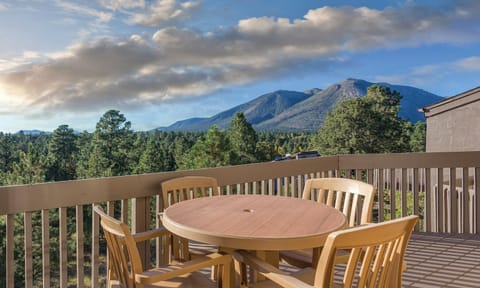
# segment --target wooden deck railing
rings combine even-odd
[[[4,215],[1,221],[0,241],[5,241],[6,250],[0,252],[6,271],[0,271],[0,275],[5,274],[5,283],[0,283],[0,287],[19,287],[18,282],[24,282],[26,287],[85,287],[103,287],[105,275],[105,244],[100,236],[98,217],[91,217],[91,204],[98,203],[106,205],[107,211],[129,223],[134,231],[143,231],[155,226],[156,212],[163,210],[159,195],[161,182],[170,178],[186,175],[204,175],[217,177],[224,194],[264,194],[293,197],[300,197],[305,180],[309,178],[330,176],[355,178],[374,184],[378,191],[375,204],[376,222],[411,214],[422,215],[416,230],[430,232],[469,233],[474,234],[480,233],[479,212],[480,200],[477,196],[479,189],[477,180],[480,175],[480,152],[458,152],[454,153],[426,153],[349,155],[283,161],[207,169],[61,182],[30,185],[0,187],[0,215]],[[140,249],[147,259],[154,258],[149,251],[156,251],[148,243]],[[20,244],[22,253],[14,255]]]

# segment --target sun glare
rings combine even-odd
[[[0,105],[2,106],[2,110],[3,110],[10,106],[14,104],[16,100],[15,97],[13,97],[12,93],[9,93],[7,87],[4,86],[6,85],[0,82]]]

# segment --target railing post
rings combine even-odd
[[[132,232],[135,233],[142,232],[148,230],[149,220],[150,215],[149,202],[150,197],[144,197],[142,198],[136,198],[132,200]],[[148,241],[146,241],[137,244],[138,249],[140,255],[143,262],[143,267],[146,269],[150,267],[150,246]]]

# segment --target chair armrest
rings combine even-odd
[[[286,288],[314,288],[310,285],[273,266],[268,263],[249,253],[245,251],[241,250],[233,251],[233,258],[238,261],[248,265],[262,275],[279,285]]]
[[[232,258],[229,254],[213,253],[204,256],[196,258],[193,260],[185,262],[180,262],[175,265],[171,265],[159,268],[156,268],[145,271],[142,273],[135,274],[135,279],[136,283],[145,285],[173,278],[205,268],[217,265],[224,265],[224,269],[228,269],[228,273],[232,264]]]
[[[136,242],[140,242],[163,236],[167,236],[171,235],[171,233],[163,227],[162,227],[155,229],[137,233],[132,235],[135,241]]]

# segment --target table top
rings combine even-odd
[[[343,213],[336,209],[314,201],[288,197],[260,195],[230,195],[224,196],[204,197],[180,202],[169,207],[163,213],[162,222],[165,227],[173,233],[185,238],[223,247],[238,249],[273,251],[311,248],[322,246],[329,233],[346,227],[346,219]]]

